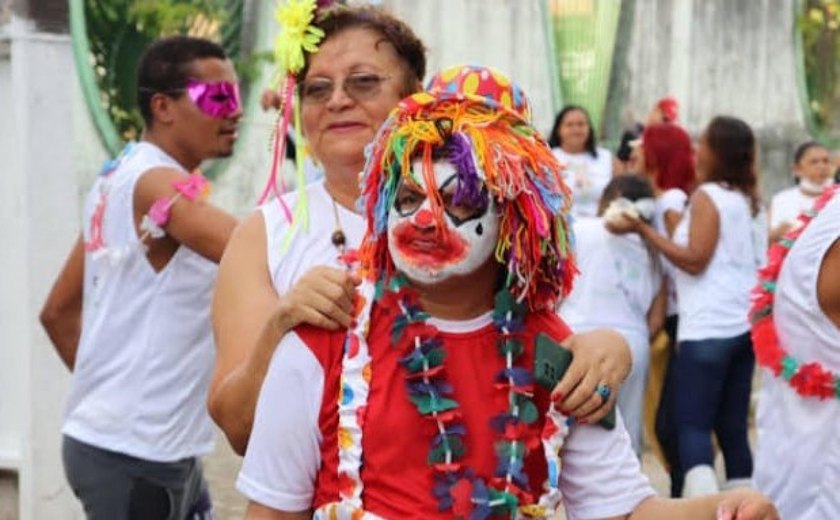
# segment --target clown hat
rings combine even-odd
[[[513,112],[526,121],[531,122],[531,111],[529,101],[523,90],[500,71],[492,67],[469,65],[457,65],[445,69],[434,75],[429,82],[426,90],[440,99],[444,99],[450,94],[459,99],[467,99],[482,103],[494,108]]]

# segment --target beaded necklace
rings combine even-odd
[[[801,396],[825,399],[834,397],[840,399],[840,375],[827,370],[818,362],[805,363],[793,357],[781,346],[774,320],[773,310],[778,278],[784,261],[793,245],[810,223],[840,191],[840,184],[827,189],[818,199],[813,208],[800,214],[797,225],[780,240],[772,245],[768,253],[769,263],[759,271],[759,283],[753,294],[753,303],[750,313],[752,325],[752,336],[757,362],[772,371],[774,375],[783,379]]]

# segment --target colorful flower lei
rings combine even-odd
[[[780,240],[772,245],[768,253],[769,263],[759,271],[759,283],[753,293],[753,302],[750,314],[752,325],[752,339],[758,364],[770,369],[774,375],[783,379],[801,396],[825,399],[834,397],[840,399],[840,376],[826,369],[818,362],[803,363],[792,356],[781,346],[774,320],[773,310],[778,277],[785,259],[793,245],[808,225],[820,212],[840,191],[840,184],[827,189],[818,199],[813,208],[800,214],[797,225]]]
[[[514,518],[545,518],[556,511],[562,499],[559,489],[560,451],[568,432],[568,419],[550,405],[542,432],[538,435],[533,429],[540,413],[533,401],[534,378],[528,369],[514,365],[524,352],[522,341],[517,337],[524,327],[527,305],[517,302],[507,289],[498,293],[493,318],[499,333],[498,352],[505,360],[505,368],[496,376],[496,387],[508,393],[509,409],[490,420],[497,437],[494,448],[497,458],[495,478],[485,481],[464,465],[466,428],[462,423],[458,402],[452,398],[452,387],[445,379],[444,361],[447,354],[436,328],[425,322],[430,316],[418,305],[416,295],[402,275],[394,275],[387,284],[381,280],[370,291],[371,284],[366,282],[360,292],[368,296],[361,301],[379,301],[381,305],[399,310],[392,327],[391,343],[406,352],[399,362],[406,371],[406,381],[409,397],[420,415],[434,423],[438,432],[430,442],[428,460],[435,472],[435,485],[432,491],[438,501],[438,511],[451,511],[456,517],[483,520],[498,515]],[[364,510],[361,500],[363,486],[360,478],[362,425],[371,376],[369,352],[365,341],[356,334],[350,334],[345,345],[339,406],[339,490],[342,502],[323,505],[316,513],[315,518],[377,518]],[[524,463],[527,454],[541,443],[546,457],[548,477],[544,492],[537,501],[530,491]],[[370,323],[358,323],[356,331],[367,331]]]

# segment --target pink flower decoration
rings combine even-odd
[[[166,198],[160,198],[151,207],[148,213],[148,215],[154,224],[160,227],[165,227],[169,221],[170,215],[170,199]]]
[[[194,201],[201,196],[206,195],[208,182],[200,173],[195,173],[190,175],[184,180],[173,182],[173,188],[190,201]]]

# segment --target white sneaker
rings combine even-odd
[[[709,495],[719,492],[719,486],[714,468],[708,465],[698,465],[693,467],[686,473],[684,486],[682,496],[686,498]]]

